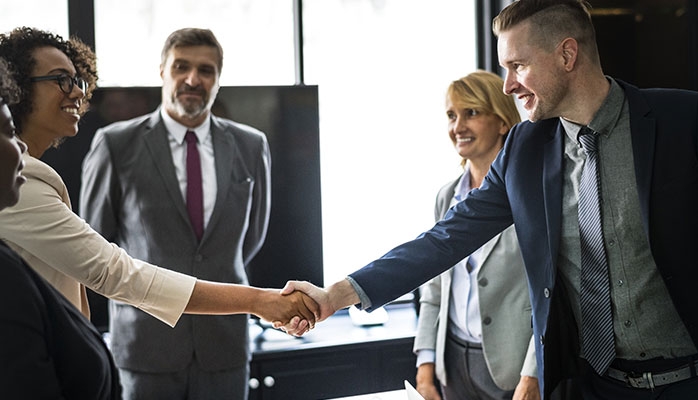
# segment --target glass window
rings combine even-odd
[[[67,1],[45,0],[26,0],[24,1],[6,1],[0,2],[0,31],[5,33],[17,27],[24,26],[31,27],[55,33],[67,39],[69,35],[68,22],[68,10]]]
[[[476,69],[476,33],[474,1],[444,0],[426,3],[418,0],[304,0],[304,31],[305,82],[319,87],[323,225],[324,279],[326,284],[332,283],[383,254],[392,247],[415,237],[434,224],[434,202],[439,188],[459,176],[462,171],[446,130],[445,93],[448,83]]]
[[[267,85],[291,85],[295,82],[292,2],[288,0],[111,0],[95,0],[95,42],[101,86],[161,86],[159,71],[161,49],[167,37],[172,31],[185,27],[211,28],[224,49],[224,62],[221,78],[221,86]]]

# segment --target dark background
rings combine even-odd
[[[698,90],[698,0],[587,0],[592,7],[592,20],[596,29],[597,41],[603,69],[606,74],[623,80],[640,87],[666,87]],[[478,68],[499,72],[496,45],[496,40],[491,30],[491,21],[511,0],[476,0],[476,10],[478,17]]]

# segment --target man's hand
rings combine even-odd
[[[266,321],[283,324],[293,327],[294,331],[300,334],[304,333],[313,328],[320,311],[318,304],[312,299],[304,293],[299,291],[284,295],[277,289],[264,289],[264,294],[258,304],[255,314]]]
[[[538,382],[538,378],[534,377],[522,375],[520,380],[515,390],[512,400],[540,400],[540,394]]]
[[[338,310],[349,306],[355,304],[359,301],[358,296],[350,283],[346,280],[342,280],[332,285],[326,289],[320,288],[309,282],[303,281],[289,281],[282,290],[282,295],[289,295],[296,292],[303,292],[315,301],[319,307],[319,313],[316,313],[316,321],[319,322],[326,319]],[[292,335],[299,336],[308,331],[302,327],[302,320],[298,319],[293,319],[287,323],[282,320],[274,320],[274,327],[281,329]]]
[[[330,296],[328,291],[322,288],[320,288],[307,281],[288,281],[287,283],[280,293],[283,295],[288,295],[297,292],[302,292],[314,300],[317,304],[319,308],[319,313],[317,321],[320,322],[324,320],[336,312],[337,310],[332,308],[330,301]]]

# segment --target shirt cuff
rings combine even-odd
[[[423,364],[426,363],[435,363],[435,351],[430,349],[422,349],[416,351],[417,357],[416,362],[416,366],[418,367]]]
[[[347,276],[346,278],[350,283],[353,287],[359,298],[361,304],[355,305],[361,310],[365,310],[371,307],[371,301],[365,292],[357,282],[351,277]]]
[[[163,268],[159,268],[156,273],[151,286],[142,304],[136,306],[174,328],[190,300],[197,278],[190,276],[174,271]]]

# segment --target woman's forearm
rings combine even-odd
[[[306,320],[312,325],[315,321],[315,316],[318,312],[318,306],[313,300],[300,292],[289,295],[282,295],[278,289],[265,289],[244,285],[213,282],[201,280],[197,280],[193,291],[185,310],[186,314],[242,314],[246,313],[253,314],[267,321],[281,321],[286,323],[296,316]]]

